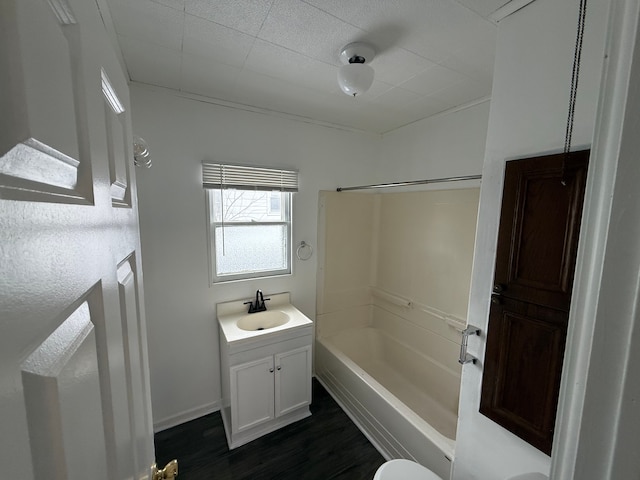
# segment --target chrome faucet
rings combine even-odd
[[[265,302],[271,299],[269,298],[264,299],[262,290],[257,290],[256,293],[255,303],[250,301],[248,302],[244,302],[245,305],[249,305],[248,313],[253,313],[265,311],[267,310]]]

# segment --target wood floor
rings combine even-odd
[[[319,383],[313,379],[313,402],[311,406],[312,416],[230,451],[227,446],[222,420],[219,412],[214,413],[158,433],[155,437],[157,463],[162,466],[175,457],[179,462],[179,480],[339,480],[372,480],[376,470],[385,460],[362,434]]]

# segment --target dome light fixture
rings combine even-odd
[[[371,62],[375,55],[374,48],[365,43],[359,42],[348,44],[343,48],[340,54],[340,58],[343,64],[338,71],[338,83],[341,89],[344,93],[355,97],[360,95],[367,91],[372,85],[374,77],[374,69],[365,62]]]

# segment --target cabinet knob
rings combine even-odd
[[[271,367],[269,370],[270,373],[273,373],[274,371],[273,367],[272,369]]]
[[[277,370],[281,370],[282,367],[279,365],[277,366]]]

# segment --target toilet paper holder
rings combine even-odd
[[[474,326],[468,325],[462,332],[462,339],[460,347],[460,354],[458,362],[463,365],[469,363],[475,364],[477,360],[475,357],[468,353],[467,354],[468,337],[472,335],[480,335],[480,329]]]

